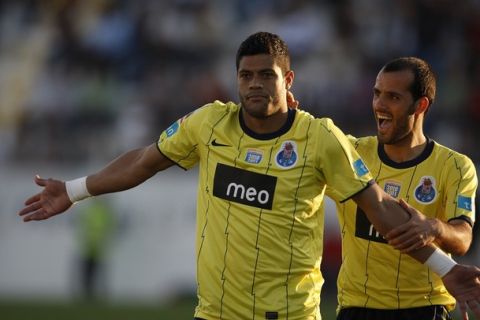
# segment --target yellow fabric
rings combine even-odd
[[[322,251],[324,217],[321,208],[326,183],[330,184],[340,198],[345,199],[366,187],[372,178],[359,164],[361,160],[344,135],[329,119],[316,119],[304,111],[291,111],[294,120],[290,127],[276,135],[256,136],[240,125],[240,105],[216,101],[199,109],[173,124],[161,135],[158,143],[159,151],[185,169],[199,163],[196,242],[198,295],[199,303],[194,316],[209,319],[267,319],[266,313],[277,314],[279,319],[320,319],[319,307],[320,291],[323,281],[320,269]]]
[[[342,236],[342,253],[343,261],[337,282],[339,307],[362,307],[384,309],[408,308],[432,305],[445,305],[452,309],[455,301],[447,292],[439,277],[409,256],[399,252],[388,245],[370,224],[366,225],[363,220],[363,215],[354,202],[350,200],[342,204],[337,201],[338,214]],[[425,159],[405,168],[396,168],[386,164],[379,158],[377,137],[368,137],[357,139],[350,137],[353,144],[368,166],[377,183],[388,193],[398,199],[402,198],[429,217],[435,217],[445,221],[462,216],[468,217],[473,222],[475,218],[474,207],[470,210],[464,209],[467,205],[458,202],[459,196],[470,200],[473,205],[477,181],[474,165],[467,157],[432,141],[433,149],[430,154],[424,154]],[[433,185],[433,192],[429,196],[420,194],[423,184]]]

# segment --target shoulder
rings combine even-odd
[[[433,152],[436,154],[436,158],[444,159],[445,163],[450,161],[455,163],[455,165],[465,167],[474,167],[473,161],[466,155],[454,150],[439,143],[433,140],[434,146]]]
[[[192,115],[196,115],[196,116],[200,115],[204,116],[208,115],[209,116],[217,116],[215,115],[221,116],[228,113],[234,113],[238,112],[239,108],[239,105],[234,103],[235,102],[223,102],[216,100],[216,101],[206,104],[192,112]]]
[[[200,107],[184,117],[186,119],[188,118],[189,122],[194,123],[205,123],[216,122],[220,119],[226,116],[234,114],[238,114],[239,110],[239,106],[233,102],[223,102],[216,100],[216,101],[206,104]]]
[[[378,141],[376,136],[366,136],[357,138],[349,135],[350,136],[348,136],[350,140],[356,147],[361,148],[368,148],[368,149],[372,148],[376,148],[378,145]]]

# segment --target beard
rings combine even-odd
[[[399,143],[407,139],[412,136],[412,128],[409,126],[407,121],[406,121],[402,123],[404,124],[403,125],[399,126],[394,125],[390,134],[386,135],[377,133],[377,138],[380,143],[387,145],[391,145]]]
[[[273,115],[277,111],[278,107],[278,98],[271,98],[267,99],[263,102],[249,102],[247,98],[239,95],[240,100],[242,107],[248,115],[254,118],[259,119],[265,119]],[[273,105],[273,108],[269,107]]]

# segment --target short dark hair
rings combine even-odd
[[[290,57],[288,47],[287,45],[278,35],[267,32],[258,32],[251,35],[240,44],[236,56],[236,67],[238,71],[241,58],[247,56],[261,54],[267,54],[273,57],[281,68],[285,72],[290,70]]]
[[[409,89],[415,101],[416,100],[424,96],[428,98],[430,102],[430,105],[434,103],[436,91],[436,77],[430,65],[425,61],[416,57],[401,57],[390,61],[383,67],[381,71],[386,72],[391,72],[408,70],[412,72],[414,76],[414,80]]]

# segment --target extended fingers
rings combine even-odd
[[[38,201],[36,201],[22,209],[18,214],[21,216],[25,215],[26,214],[31,213],[36,211],[42,207],[41,203]]]
[[[467,306],[466,302],[458,302],[457,304],[459,308],[460,312],[461,315],[463,320],[469,320],[468,314],[467,311]]]
[[[39,193],[35,195],[26,200],[24,204],[26,205],[30,205],[35,202],[39,201],[41,197],[41,193]]]
[[[479,301],[475,300],[471,300],[467,301],[468,306],[470,310],[474,313],[476,319],[480,319],[480,308]]]
[[[24,217],[23,221],[26,222],[31,221],[35,221],[44,220],[48,218],[49,218],[49,216],[46,211],[42,208],[39,208],[41,209],[35,211],[28,215]]]

